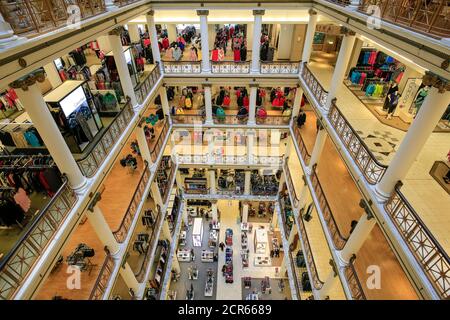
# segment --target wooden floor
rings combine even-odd
[[[419,299],[378,225],[376,225],[358,253],[355,266],[364,291],[368,299]],[[362,197],[329,136],[317,166],[318,176],[339,228],[344,237],[348,237],[352,220],[358,220],[364,211],[359,207],[359,202]],[[311,154],[316,134],[315,124],[316,120],[313,112],[308,112],[305,126],[301,129],[302,135],[308,150]],[[381,273],[381,290],[368,290],[366,283],[368,277],[367,268],[372,265],[380,266]]]

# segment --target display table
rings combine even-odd
[[[265,256],[261,257],[262,256],[258,256],[254,258],[254,266],[259,267],[266,267],[271,266],[271,261],[270,257]]]
[[[267,229],[256,229],[255,232],[254,243],[255,253],[258,254],[266,254],[267,250],[268,240],[268,234]]]
[[[209,297],[210,297],[213,295],[214,283],[214,273],[213,269],[208,269],[207,272],[205,287],[204,296]]]
[[[200,247],[202,246],[203,228],[203,223],[202,218],[195,218],[194,221],[192,237],[194,247]]]
[[[180,263],[181,262],[190,262],[192,259],[191,255],[191,251],[187,249],[179,249],[177,252],[177,257]]]

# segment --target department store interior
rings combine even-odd
[[[34,19],[16,15],[21,5],[0,5],[0,146],[0,300],[447,300],[450,295],[450,196],[450,145],[449,22],[443,18],[450,6],[433,0],[418,12],[434,12],[433,24],[425,27],[423,20],[407,21],[387,9],[380,31],[360,23],[368,1],[316,1],[281,4],[248,2],[230,10],[224,5],[172,4],[108,0],[84,13],[79,39],[54,16],[47,22],[43,12],[33,12]],[[47,37],[54,39],[42,47],[39,42]],[[407,9],[400,0],[393,7]],[[102,28],[89,25],[95,20]]]

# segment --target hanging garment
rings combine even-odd
[[[228,95],[224,97],[223,102],[223,106],[224,106],[228,107],[230,104],[231,100],[229,96]]]
[[[29,210],[31,205],[31,201],[30,199],[23,188],[19,188],[14,197],[15,202],[20,206],[25,213]]]

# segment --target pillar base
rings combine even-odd
[[[82,196],[86,194],[87,190],[91,183],[90,182],[88,178],[85,178],[81,184],[77,186],[73,187],[71,185],[71,187],[77,195]]]
[[[23,43],[27,40],[26,38],[15,35],[11,32],[3,31],[0,31],[0,48],[3,48],[16,45]],[[3,28],[0,24],[0,30]]]
[[[348,261],[342,256],[342,250],[337,250],[335,251],[336,253],[338,268],[339,266],[343,267],[347,266],[350,262],[350,258]]]
[[[204,124],[205,125],[209,126],[210,125],[214,125],[214,124],[213,120],[206,120]]]
[[[305,169],[305,174],[308,174],[306,175],[311,176],[312,172],[312,170],[310,166],[307,166]]]
[[[254,120],[248,120],[247,125],[256,125],[256,121]]]
[[[379,190],[378,185],[377,185],[373,188],[375,196],[378,203],[385,203],[390,197],[390,195],[386,194],[383,192]]]
[[[114,11],[119,9],[119,7],[114,4],[113,0],[106,0],[105,3],[105,7],[107,11]]]

